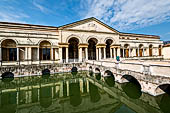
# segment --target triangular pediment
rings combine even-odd
[[[59,27],[59,29],[66,29],[77,30],[90,31],[103,32],[114,33],[118,33],[118,31],[109,26],[98,20],[97,19],[92,17],[92,18],[85,19],[80,21],[69,24]]]

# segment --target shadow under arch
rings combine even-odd
[[[40,90],[40,106],[44,108],[47,108],[51,106],[52,104],[52,87],[51,86],[47,86],[45,87],[41,87]]]
[[[101,97],[99,93],[98,87],[96,86],[90,82],[89,83],[89,88],[90,100],[93,104],[94,103],[98,102],[101,98]]]
[[[170,111],[170,95],[166,93],[165,94],[155,97],[156,99],[156,101],[160,109],[163,113],[169,113]]]
[[[17,92],[5,92],[1,94],[1,98],[0,103],[1,103],[0,108],[0,113],[15,113],[16,112],[17,104],[17,97],[16,99],[17,95]]]
[[[95,78],[98,80],[102,79],[101,78],[101,73],[99,68],[96,68],[95,71]]]
[[[82,99],[80,91],[80,83],[78,82],[74,83],[70,83],[69,86],[69,92],[70,100],[70,104],[75,107],[80,105],[82,103]]]
[[[73,76],[77,75],[78,71],[78,68],[76,67],[72,67],[71,72],[71,73]]]
[[[122,84],[121,86],[123,90],[126,94],[127,96],[133,99],[139,99],[140,98],[142,94],[141,90],[141,86],[137,79],[130,75],[123,75],[121,79],[126,79],[128,82]]]
[[[106,70],[104,74],[104,76],[105,74],[104,79],[106,83],[109,87],[114,87],[115,83],[115,78],[112,72],[108,70]]]

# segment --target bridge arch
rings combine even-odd
[[[110,87],[113,87],[115,84],[115,78],[112,72],[108,70],[107,69],[104,73],[104,80],[106,84]]]
[[[133,99],[137,99],[140,98],[140,97],[142,94],[141,90],[142,88],[140,83],[136,78],[131,75],[126,74],[122,76],[121,79],[122,84],[123,82],[122,87],[123,91],[125,92],[127,96]]]
[[[163,84],[159,85],[155,90],[155,94],[157,95],[160,95],[166,93],[170,95],[170,84]]]

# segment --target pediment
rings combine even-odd
[[[82,20],[74,23],[63,26],[60,28],[68,29],[77,30],[90,31],[103,32],[114,33],[118,33],[118,31],[114,29],[100,21],[94,18],[90,18],[88,19]]]

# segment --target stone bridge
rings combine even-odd
[[[141,87],[142,92],[144,92],[155,96],[163,94],[166,92],[170,93],[170,65],[166,64],[165,65],[159,64],[151,64],[145,63],[139,62],[141,63],[136,62],[130,63],[132,62],[120,62],[102,61],[86,61],[87,69],[92,71],[96,73],[101,73],[102,76],[107,76],[110,74],[107,72],[111,72],[114,76],[116,82],[123,83],[131,81],[126,78],[132,79],[130,78],[132,78],[137,80]]]

